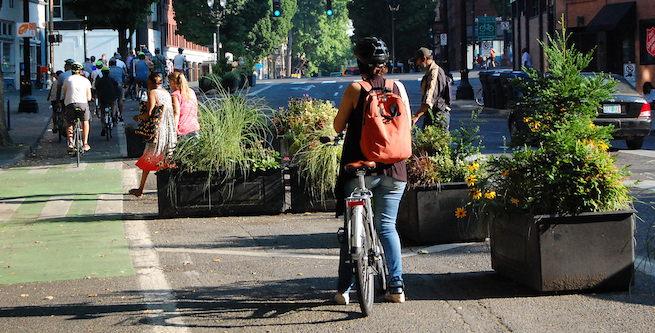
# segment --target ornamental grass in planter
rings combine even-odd
[[[291,212],[321,211],[334,211],[336,203],[334,191],[339,168],[342,149],[342,142],[321,143],[321,137],[334,137],[338,134],[333,129],[332,122],[338,111],[330,101],[314,99],[309,97],[304,97],[299,99],[290,99],[287,109],[282,109],[277,112],[274,119],[278,132],[282,137],[283,144],[291,162],[290,170],[291,178]]]
[[[612,128],[594,126],[592,121],[601,102],[610,96],[614,84],[609,76],[602,79],[581,76],[581,72],[591,61],[593,55],[580,53],[567,41],[568,36],[564,28],[543,47],[549,60],[550,78],[544,82],[535,71],[529,71],[533,84],[523,102],[542,106],[525,120],[532,130],[523,138],[523,143],[531,143],[513,151],[511,155],[490,158],[487,164],[489,172],[474,185],[485,193],[495,192],[495,199],[483,202],[472,200],[468,209],[462,207],[462,212],[478,211],[491,217],[491,252],[492,266],[497,272],[518,282],[540,291],[603,289],[625,290],[629,287],[633,276],[634,254],[634,213],[628,188],[623,183],[628,174],[626,168],[618,168],[608,150]]]
[[[193,215],[252,215],[281,213],[284,194],[279,154],[271,148],[272,132],[272,124],[268,116],[272,112],[260,99],[248,99],[240,95],[231,95],[224,91],[220,91],[217,97],[209,97],[199,105],[198,113],[200,126],[199,136],[185,139],[178,143],[174,156],[178,169],[159,171],[158,176],[158,193],[160,214],[166,216]]]
[[[463,125],[452,133],[439,126],[429,126],[422,130],[415,129],[413,143],[413,156],[407,161],[408,175],[408,185],[399,208],[397,227],[403,240],[423,244],[453,243],[467,241],[484,240],[488,234],[486,222],[480,219],[474,214],[456,217],[453,213],[474,193],[467,187],[467,182],[480,177],[484,172],[484,161],[480,156],[481,141],[477,124],[477,113],[474,112],[467,126]]]

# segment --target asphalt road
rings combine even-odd
[[[405,247],[403,260],[408,301],[402,305],[376,302],[373,317],[361,318],[357,304],[338,306],[331,302],[336,280],[338,248],[335,233],[341,222],[330,213],[242,217],[158,219],[155,180],[151,177],[146,194],[140,199],[124,195],[122,203],[123,219],[114,221],[123,224],[135,275],[7,285],[0,285],[0,332],[335,332],[339,331],[368,332],[649,332],[655,323],[655,271],[652,264],[639,264],[632,291],[619,293],[555,294],[535,293],[497,275],[491,270],[488,242],[426,248]],[[652,194],[655,187],[653,139],[649,138],[644,150],[626,151],[617,143],[614,153],[620,164],[629,166],[633,179],[642,181],[634,192],[642,202],[635,205],[642,220],[637,223],[637,255],[644,258],[648,232],[653,224]],[[344,88],[353,77],[320,80],[261,82],[250,91],[251,96],[262,97],[274,107],[284,107],[289,97],[306,95],[338,101]],[[502,136],[508,137],[503,114],[492,112],[481,115],[481,132],[488,153],[503,152]],[[134,185],[138,175],[132,160],[116,160],[118,148],[112,144],[99,144],[89,159],[102,164],[106,158],[121,163],[124,191]],[[46,139],[30,165],[51,165],[71,162],[49,151],[60,148]],[[418,75],[402,77],[414,105],[418,100]],[[458,102],[451,124],[468,119],[472,107]]]

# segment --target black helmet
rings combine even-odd
[[[75,61],[75,60],[68,58],[70,59],[66,59],[65,61],[65,64],[72,65]]]
[[[385,44],[382,40],[375,37],[366,37],[359,40],[356,45],[354,50],[354,54],[360,63],[370,66],[374,66],[387,63],[389,58],[389,52]]]

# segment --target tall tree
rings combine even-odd
[[[395,35],[395,46],[396,60],[403,63],[413,56],[418,48],[422,46],[429,46],[432,42],[429,37],[429,31],[434,21],[437,0],[413,0],[411,1],[398,1],[400,7],[396,14]],[[381,38],[385,41],[391,52],[392,44],[392,33],[391,14],[386,1],[378,0],[357,0],[349,3],[349,12],[354,28],[353,40],[357,40],[362,37],[373,36]]]
[[[257,0],[229,0],[227,4],[220,27],[221,41],[224,51],[252,60],[258,60],[267,55],[286,40],[288,33],[292,26],[291,19],[296,12],[297,8],[296,0],[282,0],[283,17],[272,18],[272,2]],[[177,25],[177,33],[183,36],[190,41],[205,45],[212,44],[212,35],[216,30],[216,19],[207,7],[206,0],[174,0],[175,17]]]
[[[135,30],[138,25],[144,21],[151,12],[151,5],[158,0],[119,0],[105,1],[101,3],[93,0],[72,0],[68,6],[78,17],[82,18],[87,17],[86,22],[88,29],[103,28],[115,29],[118,33],[119,41],[119,52],[125,56],[127,52],[131,32]]]
[[[323,1],[307,0],[297,0],[299,10],[293,18],[293,55],[304,53],[309,62],[309,74],[313,74],[319,71],[329,72],[338,71],[351,56],[351,42],[348,35],[349,23],[347,4],[350,0],[333,0],[334,15],[330,17],[326,15]]]

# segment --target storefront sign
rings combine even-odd
[[[17,24],[17,36],[20,38],[32,38],[36,37],[37,29],[37,24],[32,22],[22,22]]]
[[[640,65],[650,65],[655,64],[655,20],[640,20],[640,50],[641,48],[640,57]]]

